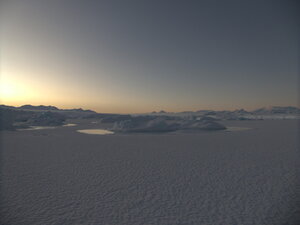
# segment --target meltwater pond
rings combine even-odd
[[[77,130],[78,132],[88,134],[93,134],[102,135],[113,134],[114,132],[108,130],[102,129],[85,129],[81,130]]]
[[[64,124],[63,127],[68,127],[77,126],[77,124],[71,123],[67,123],[69,124]]]

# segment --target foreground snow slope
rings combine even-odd
[[[74,127],[62,127],[57,129],[15,132],[2,132],[1,159],[1,179],[0,224],[7,225],[93,224],[131,225],[152,224],[204,224],[221,225],[228,224],[259,225],[300,224],[297,220],[299,198],[296,168],[299,164],[296,121],[286,120],[284,121],[234,121],[224,125],[239,127],[251,127],[256,129],[234,132],[221,131],[196,134],[157,134],[97,136],[77,133]]]

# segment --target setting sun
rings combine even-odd
[[[0,96],[1,104],[17,104],[25,102],[31,100],[35,95],[32,89],[23,85],[22,85],[15,81],[10,81],[2,79],[1,81],[0,88]]]
[[[9,83],[2,83],[0,84],[0,88],[1,98],[4,99],[11,99],[17,97],[20,92],[17,87]]]

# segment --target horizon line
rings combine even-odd
[[[58,109],[59,110],[74,110],[76,109],[89,110],[93,111],[97,113],[112,114],[139,114],[164,113],[182,113],[189,112],[208,111],[231,111],[244,110],[248,112],[251,112],[260,109],[269,109],[275,107],[294,107],[300,109],[299,105],[284,105],[286,106],[280,105],[273,105],[258,107],[254,109],[250,110],[248,110],[242,107],[241,108],[227,109],[211,109],[207,108],[195,110],[191,110],[173,111],[168,111],[163,109],[159,110],[151,110],[147,112],[134,112],[130,113],[130,112],[125,113],[124,111],[123,113],[117,112],[119,113],[113,112],[100,112],[95,110],[91,108],[74,107],[72,108],[58,107],[54,105],[48,105],[38,104],[34,105],[30,104],[14,105],[12,105],[0,104],[0,106],[16,107],[17,108],[24,106],[31,106],[36,107],[41,106],[50,107],[54,107]]]

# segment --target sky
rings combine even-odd
[[[0,9],[1,33],[0,47],[1,51],[0,92],[1,103],[16,106],[25,104],[42,105],[54,105],[61,108],[88,108],[101,112],[124,113],[138,113],[162,110],[175,112],[206,109],[227,110],[242,108],[250,110],[268,106],[296,106],[298,102],[299,18],[297,1],[258,0],[218,1],[211,0],[203,1],[123,0],[105,0],[101,1],[85,0],[2,0]]]

